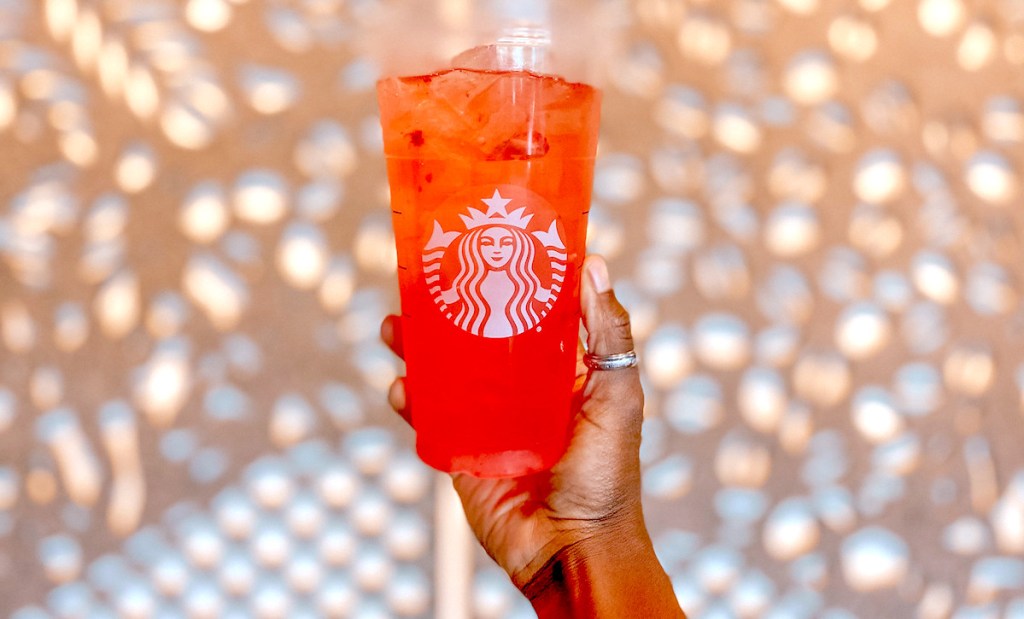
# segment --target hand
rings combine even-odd
[[[523,590],[531,588],[531,582],[557,557],[576,547],[594,549],[623,547],[657,566],[643,520],[640,492],[640,470],[639,451],[643,413],[643,395],[637,369],[589,372],[582,362],[582,345],[578,352],[575,412],[570,442],[565,455],[551,470],[518,478],[482,479],[459,473],[452,476],[473,532],[491,557],[509,574],[516,586]],[[606,265],[600,257],[588,257],[584,264],[581,291],[581,306],[589,350],[599,356],[633,351],[629,316],[612,292]],[[401,357],[402,337],[398,316],[389,316],[382,326],[382,338]],[[407,420],[411,418],[402,377],[393,384],[389,394],[390,405]],[[663,590],[669,581],[658,565],[658,583]],[[672,597],[675,612],[682,616]]]

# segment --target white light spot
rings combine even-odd
[[[2,434],[11,427],[17,415],[17,404],[14,395],[10,390],[0,387],[0,434]],[[0,498],[0,511],[7,509],[4,505],[4,501]],[[0,496],[4,493],[0,491]]]
[[[318,495],[324,500],[327,505],[333,508],[341,508],[348,507],[360,488],[358,473],[347,466],[337,464],[322,472],[317,482]]]
[[[843,57],[858,62],[863,62],[871,58],[877,50],[878,44],[878,36],[875,30],[869,22],[850,15],[845,15],[836,18],[828,28],[828,40],[833,51]]]
[[[216,496],[212,504],[213,510],[218,526],[232,539],[243,539],[251,535],[256,525],[258,518],[256,509],[246,496],[237,489],[227,489]]]
[[[289,226],[285,231],[277,251],[276,262],[279,271],[286,281],[293,286],[300,289],[311,289],[317,287],[323,281],[327,266],[327,252],[326,239],[319,228],[310,224],[296,223]]]
[[[268,457],[257,462],[250,466],[246,474],[246,482],[250,494],[257,504],[268,509],[279,509],[285,506],[295,492],[295,483],[288,473],[283,462]]]
[[[763,540],[766,549],[770,555],[781,561],[789,561],[812,550],[817,546],[820,536],[820,529],[808,502],[800,498],[789,498],[780,502],[772,511],[764,525]]]
[[[918,253],[914,258],[911,267],[911,273],[914,284],[923,295],[934,302],[946,305],[952,304],[957,298],[960,288],[958,278],[954,272],[952,262],[945,256],[935,252],[926,250]]]
[[[0,132],[4,131],[12,125],[17,115],[17,103],[12,85],[5,79],[0,79]]]
[[[877,387],[866,387],[860,390],[854,398],[851,408],[852,419],[854,426],[866,440],[877,445],[893,439],[903,430],[905,423],[897,408],[893,398],[887,391]]]
[[[853,189],[859,199],[872,204],[883,204],[893,201],[901,195],[906,185],[906,174],[903,164],[896,154],[887,150],[874,150],[862,157],[858,163],[854,178]]]
[[[993,97],[986,102],[982,126],[986,138],[997,143],[1024,143],[1024,113],[1018,100],[1010,97]],[[4,126],[0,120],[0,127]]]
[[[694,277],[701,294],[708,299],[730,298],[737,299],[745,297],[750,289],[750,275],[744,254],[736,245],[724,244],[711,247],[697,255],[694,265]]]
[[[326,270],[319,292],[319,299],[324,308],[331,312],[339,312],[347,306],[355,290],[356,280],[355,269],[351,260],[343,256],[332,260]]]
[[[698,375],[685,379],[675,391],[667,397],[665,404],[665,414],[668,421],[676,431],[686,434],[700,434],[717,425],[722,420],[723,408],[721,388],[716,381],[708,376]]]
[[[819,7],[819,0],[778,0],[780,5],[790,12],[800,15],[810,15],[817,11]]]
[[[430,486],[430,479],[428,470],[418,459],[403,453],[397,456],[383,474],[382,485],[390,498],[400,503],[413,504],[422,499],[426,494]]]
[[[867,527],[851,535],[844,540],[841,547],[841,557],[843,573],[847,584],[856,591],[866,592],[895,587],[903,581],[909,568],[909,550],[905,541],[897,535],[881,527]]]
[[[679,30],[676,40],[678,47],[685,57],[710,65],[718,65],[725,61],[732,47],[732,37],[726,24],[723,20],[708,14],[693,12],[683,22]]]
[[[393,560],[383,549],[373,545],[366,545],[360,549],[355,558],[352,570],[356,583],[364,590],[371,593],[382,591],[393,576],[395,566]]]
[[[69,582],[77,578],[81,571],[83,560],[82,550],[77,541],[65,535],[59,535],[45,538],[39,544],[39,558],[50,581],[57,584]]]
[[[739,105],[727,103],[721,105],[715,112],[712,125],[712,129],[714,136],[722,145],[741,154],[751,154],[760,148],[762,140],[762,132],[755,119],[748,111]]]
[[[1009,313],[1016,306],[1018,299],[1015,284],[1006,269],[998,265],[988,262],[979,262],[974,265],[968,275],[965,296],[972,309],[977,313],[983,316],[991,316]]]
[[[224,0],[189,0],[185,8],[185,18],[192,27],[203,32],[215,32],[223,29],[230,23],[232,16],[232,9],[230,4]]]
[[[938,371],[932,366],[923,362],[907,363],[898,369],[895,376],[895,390],[900,406],[907,414],[917,416],[927,415],[936,409],[942,402],[944,395],[942,391],[942,384]]]
[[[987,550],[991,543],[991,536],[985,522],[975,517],[965,516],[958,519],[946,527],[943,532],[942,539],[943,546],[947,551],[961,556],[970,555],[976,555]]]
[[[316,595],[316,604],[317,610],[327,617],[347,617],[351,616],[360,597],[358,588],[346,578],[342,576],[335,576],[326,580]]]
[[[297,394],[287,394],[280,397],[275,403],[271,414],[270,425],[270,436],[275,445],[282,447],[293,445],[309,437],[315,429],[316,423],[316,414],[308,402],[301,396]]]
[[[390,222],[378,217],[370,216],[360,226],[355,239],[354,255],[359,266],[369,271],[392,276],[397,270],[397,254],[392,226]]]
[[[183,287],[191,299],[200,307],[215,326],[224,330],[232,329],[238,322],[249,303],[248,289],[244,281],[230,269],[211,255],[201,255],[191,258],[185,269]]]
[[[645,188],[646,182],[645,166],[637,157],[623,154],[609,154],[599,158],[595,170],[594,193],[596,198],[618,205],[632,203],[639,199]]]
[[[734,432],[721,440],[715,459],[714,466],[716,474],[722,485],[727,487],[758,488],[764,485],[770,475],[772,466],[771,453],[765,445],[750,437]]]
[[[266,524],[257,530],[250,543],[253,556],[259,565],[266,568],[278,568],[284,565],[292,551],[291,538],[283,527],[277,524]]]
[[[996,56],[998,39],[990,26],[982,22],[975,22],[965,31],[957,50],[957,61],[965,71],[978,71],[990,63]]]
[[[103,21],[92,6],[80,7],[71,35],[72,54],[78,67],[87,71],[94,67],[103,39]]]
[[[205,182],[196,186],[186,197],[179,213],[178,222],[180,229],[193,241],[199,243],[212,243],[221,237],[227,229],[230,222],[230,215],[227,207],[225,191],[219,183],[213,182]]]
[[[986,346],[964,346],[960,345],[952,349],[948,355],[943,366],[943,372],[946,384],[950,389],[968,396],[979,397],[985,394],[993,384],[996,376],[996,370],[995,359]]]
[[[989,516],[999,549],[1005,553],[1019,556],[1024,554],[1024,469],[1018,469],[993,508]]]
[[[280,113],[292,107],[300,94],[300,85],[297,79],[289,72],[283,70],[249,65],[241,68],[241,85],[250,106],[259,113],[269,115]]]
[[[658,463],[647,468],[643,474],[642,487],[645,494],[663,501],[671,501],[685,496],[692,487],[694,474],[692,462],[683,455],[672,455]]]
[[[188,345],[183,340],[168,340],[161,343],[139,373],[134,386],[134,397],[139,408],[144,411],[154,425],[161,428],[170,427],[187,400],[191,390],[192,382]]]
[[[784,203],[772,211],[765,225],[765,243],[769,250],[780,257],[795,257],[811,251],[817,247],[821,238],[820,222],[814,209],[806,205],[795,203]]]
[[[688,345],[688,338],[684,329],[676,325],[664,325],[651,334],[643,352],[644,364],[644,370],[656,388],[667,389],[675,385],[692,370],[693,362]]]
[[[162,112],[160,118],[160,126],[165,136],[175,145],[185,149],[196,150],[204,148],[210,144],[214,137],[214,128],[210,120],[196,109],[177,101],[169,102]]]
[[[137,276],[130,272],[122,272],[108,280],[99,290],[93,304],[95,313],[99,320],[101,329],[105,335],[113,339],[120,339],[127,335],[137,326],[140,315],[140,285]]]
[[[966,8],[961,0],[919,0],[917,15],[921,27],[929,34],[936,37],[948,36],[961,27],[966,14]]]
[[[656,104],[653,111],[653,119],[660,127],[670,133],[693,140],[703,137],[707,132],[710,125],[706,102],[700,91],[676,85],[667,87],[665,97]]]
[[[288,584],[293,590],[303,594],[314,592],[318,589],[323,577],[323,570],[318,560],[307,551],[303,550],[290,559],[285,571],[285,577]]]
[[[321,121],[313,126],[297,147],[294,156],[295,165],[306,176],[326,182],[330,182],[352,175],[358,162],[358,155],[354,142],[348,129],[340,123],[332,121]]]
[[[337,181],[329,178],[323,178],[312,182],[302,187],[299,191],[297,199],[297,211],[301,216],[314,222],[323,223],[335,216],[341,207],[344,199],[344,185]]]
[[[236,182],[232,203],[235,214],[244,221],[255,224],[271,224],[283,218],[288,208],[288,188],[284,180],[278,173],[268,170],[252,170],[241,175]]]
[[[861,303],[847,307],[839,317],[836,329],[835,339],[840,351],[850,358],[856,360],[866,359],[876,354],[885,347],[891,336],[891,326],[887,315],[881,308],[869,303]]]
[[[989,151],[984,151],[975,155],[967,164],[966,177],[967,185],[974,194],[985,201],[995,205],[1005,205],[1011,202],[1019,191],[1019,183],[1017,176],[1007,160],[1002,156]]]
[[[812,105],[819,104],[828,100],[834,96],[839,84],[839,80],[834,61],[827,54],[820,52],[805,52],[792,59],[787,67],[783,80],[783,86],[788,94],[795,102],[805,105]]]
[[[698,582],[704,590],[714,595],[723,595],[729,592],[739,578],[744,562],[744,556],[736,549],[724,546],[711,546],[699,552],[693,560],[691,567]],[[714,615],[704,614],[705,617]]]
[[[775,582],[756,569],[747,570],[739,581],[728,594],[729,605],[739,616],[745,619],[764,616],[770,604],[776,595],[776,587]]]
[[[156,112],[160,103],[160,97],[158,88],[154,78],[148,70],[139,65],[135,65],[129,70],[125,93],[125,98],[129,108],[136,116],[142,119],[150,119]]]
[[[76,0],[46,0],[45,7],[45,13],[47,26],[52,36],[57,40],[65,43],[73,31],[78,16],[78,5]]]
[[[741,380],[737,397],[740,411],[744,419],[751,427],[760,432],[773,433],[778,429],[784,414],[788,401],[784,382],[778,372],[768,369],[755,367],[746,371]]]
[[[192,563],[198,567],[205,569],[211,568],[220,562],[225,550],[223,541],[217,531],[210,524],[203,522],[183,524],[183,538],[181,542],[183,551]]]

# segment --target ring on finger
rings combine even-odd
[[[638,359],[634,350],[629,352],[607,355],[599,355],[591,353],[584,355],[583,359],[586,366],[592,370],[603,371],[608,371],[632,368],[638,366]]]

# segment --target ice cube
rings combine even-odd
[[[550,144],[543,134],[539,132],[527,132],[523,131],[494,148],[487,158],[494,161],[523,160],[542,157],[550,150]]]

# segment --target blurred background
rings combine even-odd
[[[413,436],[385,406],[385,390],[400,368],[377,339],[378,321],[397,306],[395,261],[370,64],[353,50],[356,19],[374,0],[0,0],[0,616],[28,619],[51,617],[394,617],[491,618],[532,616],[509,583],[468,538],[446,481],[420,465],[411,448]],[[633,0],[627,43],[611,65],[589,243],[608,257],[619,294],[632,312],[648,396],[643,445],[644,493],[651,532],[684,607],[694,617],[1024,619],[1024,122],[1024,1],[1013,0]]]

